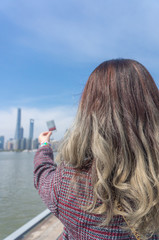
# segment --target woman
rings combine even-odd
[[[94,239],[159,239],[158,230],[159,232],[159,92],[150,74],[143,65],[133,60],[125,59],[118,59],[116,60],[106,61],[97,67],[90,76],[87,82],[82,95],[75,121],[71,129],[67,132],[58,154],[57,159],[60,163],[57,167],[53,160],[53,154],[49,143],[51,132],[42,133],[39,137],[39,142],[42,144],[35,156],[35,186],[38,190],[43,200],[51,211],[59,218],[64,225],[64,231],[60,239],[75,239],[79,240]]]

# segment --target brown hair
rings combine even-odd
[[[77,169],[81,169],[94,163],[96,172],[96,177],[92,176],[94,189],[94,194],[93,203],[88,206],[87,210],[96,213],[107,213],[107,218],[103,224],[109,224],[114,214],[121,214],[127,218],[131,227],[135,228],[142,237],[146,239],[147,234],[151,235],[159,230],[159,215],[158,211],[159,207],[159,93],[155,83],[150,74],[145,67],[136,61],[127,59],[119,59],[102,62],[91,74],[87,82],[83,92],[74,124],[65,137],[58,156],[59,159],[64,159],[66,163],[70,164]],[[117,202],[122,205],[124,212],[117,210]],[[102,200],[102,203],[97,209],[96,206],[97,199]]]

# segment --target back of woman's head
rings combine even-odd
[[[97,172],[92,175],[94,190],[94,195],[93,202],[88,208],[89,211],[100,213],[107,213],[107,220],[103,223],[108,224],[114,214],[118,214],[125,215],[131,226],[135,228],[144,237],[147,233],[152,234],[158,230],[159,224],[159,92],[151,76],[144,66],[134,60],[124,59],[118,59],[116,60],[106,61],[97,67],[90,76],[87,82],[82,95],[77,114],[73,127],[69,130],[67,135],[64,140],[59,156],[63,158],[65,162],[70,164],[78,169],[83,169],[93,165],[92,170]],[[121,204],[125,213],[118,211],[117,203]],[[95,206],[98,198],[103,202],[97,209]]]

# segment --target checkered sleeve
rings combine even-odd
[[[35,187],[38,191],[43,201],[47,206],[53,214],[54,213],[58,218],[58,197],[62,180],[62,166],[57,166],[54,160],[53,156],[53,152],[50,146],[44,146],[37,150],[37,151],[34,158],[34,185]]]

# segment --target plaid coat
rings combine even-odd
[[[108,226],[104,227],[98,226],[104,216],[97,214],[91,214],[81,209],[81,205],[85,205],[86,201],[85,186],[85,181],[88,177],[88,173],[86,172],[83,173],[83,177],[78,184],[80,188],[74,188],[70,190],[70,182],[72,177],[76,171],[71,167],[66,166],[62,165],[58,166],[54,163],[53,157],[53,153],[51,147],[47,145],[48,146],[44,146],[37,150],[34,160],[34,183],[35,187],[38,191],[42,199],[50,210],[56,217],[60,219],[64,226],[64,230],[61,239],[66,240],[85,240],[118,239],[122,240],[135,239],[135,238],[130,231],[126,231],[120,228],[126,224],[124,220],[121,215],[114,216],[112,220]],[[90,180],[89,189],[89,193],[91,197],[93,192]],[[155,235],[149,239],[159,240],[159,236]]]

